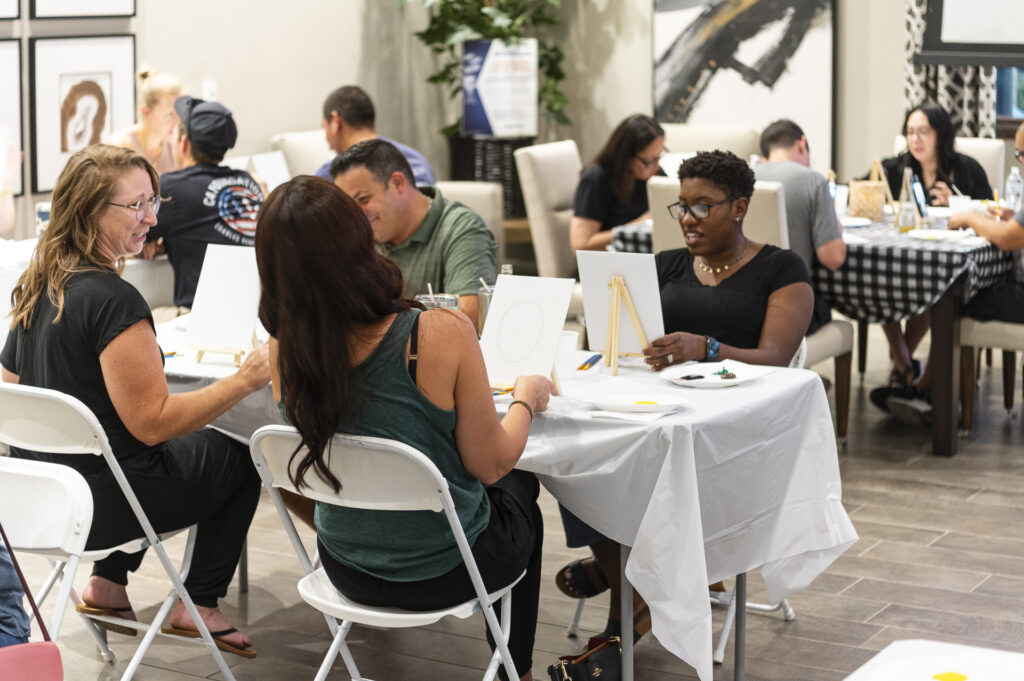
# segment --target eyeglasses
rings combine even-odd
[[[1014,155],[1016,159],[1019,163],[1024,163],[1024,151],[1020,150],[1015,150]]]
[[[146,217],[149,210],[151,208],[155,217],[158,213],[161,203],[161,196],[155,195],[147,200],[140,200],[131,204],[124,204],[112,202],[108,202],[108,205],[133,209],[135,210],[138,221],[142,222]]]
[[[672,218],[680,222],[688,212],[691,215],[697,220],[706,219],[710,214],[712,208],[716,206],[731,202],[739,197],[728,197],[720,201],[709,204],[704,204],[700,203],[692,205],[683,204],[679,202],[672,204],[667,207],[669,213]]]
[[[657,157],[652,160],[645,159],[639,155],[635,155],[636,160],[637,160],[646,168],[654,168],[659,166],[661,159],[665,152],[659,153]]]
[[[906,129],[905,137],[909,138],[913,136],[920,137],[922,138],[934,133],[934,129],[929,126],[928,127],[912,128]]]

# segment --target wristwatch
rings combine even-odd
[[[710,336],[706,336],[705,361],[718,361],[720,346],[719,342]]]

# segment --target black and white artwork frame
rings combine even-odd
[[[29,42],[31,147],[33,157],[32,192],[50,192],[72,152],[89,144],[101,141],[112,134],[133,124],[135,117],[136,85],[135,71],[136,65],[135,36],[130,34],[117,34],[50,38],[31,38]]]
[[[656,120],[663,123],[751,126],[760,130],[777,118],[791,118],[803,128],[813,148],[811,166],[823,172],[831,166],[835,117],[835,0],[752,0],[737,13],[735,4],[725,0],[655,0],[654,43],[654,107]]]
[[[7,128],[6,143],[19,149],[24,149],[22,111],[22,78],[21,41],[16,38],[11,39],[0,39],[0,92],[12,93],[16,96],[0,98],[0,128]],[[9,189],[16,195],[23,195],[23,174],[19,169],[12,181],[12,185],[2,189]],[[3,156],[7,149],[0,148],[0,163],[4,162]]]
[[[129,18],[136,16],[136,0],[90,0],[86,3],[79,0],[31,0],[30,7],[30,19],[109,18]]]

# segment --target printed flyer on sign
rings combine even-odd
[[[531,137],[537,135],[538,99],[538,48],[536,39],[526,39],[513,45],[496,40],[466,41],[463,46],[463,111],[461,133],[465,136],[477,135],[499,137]]]

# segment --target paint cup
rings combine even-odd
[[[973,201],[970,196],[951,195],[948,199],[949,206],[951,214],[954,215],[971,212],[974,210]]]
[[[576,331],[562,331],[556,351],[555,363],[555,367],[560,377],[568,377],[573,376],[573,373],[579,364],[576,355],[579,343],[579,333]]]
[[[489,308],[493,294],[493,287],[486,287],[480,286],[477,290],[478,318],[478,329],[481,335],[483,331]]]
[[[444,308],[449,309],[458,309],[458,296],[452,294],[436,293],[431,296],[430,294],[419,294],[415,296],[415,300],[423,304],[426,309]]]

